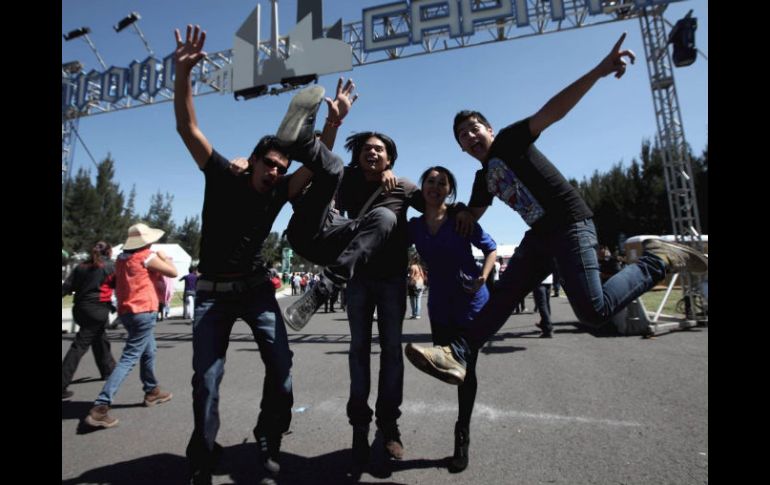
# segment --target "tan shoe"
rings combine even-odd
[[[461,385],[464,381],[466,371],[465,366],[459,363],[454,357],[450,346],[421,347],[421,346],[410,343],[405,346],[405,355],[412,364],[422,371],[447,383],[455,385]]]
[[[667,242],[656,239],[652,239],[644,241],[644,250],[660,258],[666,263],[668,272],[675,272],[686,271],[693,274],[703,274],[708,272],[708,260],[703,254],[691,247],[680,244]]]

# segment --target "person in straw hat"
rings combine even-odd
[[[141,222],[128,228],[128,237],[115,264],[115,286],[118,303],[118,315],[128,334],[127,340],[119,361],[107,380],[85,419],[86,423],[94,427],[111,428],[118,424],[118,419],[109,415],[109,409],[121,385],[135,365],[140,361],[140,376],[144,393],[144,405],[150,407],[169,401],[173,393],[160,389],[155,373],[156,344],[153,332],[156,324],[158,305],[158,298],[152,279],[153,273],[175,278],[178,272],[163,251],[153,251],[150,246],[164,236],[164,231],[152,228]]]

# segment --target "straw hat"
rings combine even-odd
[[[123,247],[124,250],[130,250],[140,248],[158,241],[165,233],[163,230],[150,228],[150,227],[143,223],[139,223],[132,226],[128,229],[128,238]]]

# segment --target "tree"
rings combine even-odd
[[[261,254],[266,266],[271,269],[276,263],[280,264],[282,257],[282,251],[280,238],[278,232],[271,232],[269,234],[263,243]]]
[[[605,173],[594,172],[590,179],[584,179],[578,184],[573,178],[569,182],[577,188],[593,212],[599,243],[615,248],[627,237],[643,234],[667,234],[673,231],[664,174],[662,153],[659,147],[652,145],[649,140],[643,140],[640,154],[641,162],[634,159],[628,169],[624,169],[620,162]],[[707,158],[708,154],[707,147],[702,158],[691,156],[697,201],[703,233],[708,233],[707,193],[708,185]]]
[[[81,167],[73,180],[68,183],[64,202],[64,220],[62,228],[63,249],[67,250],[70,255],[90,249],[100,236],[97,231],[97,218],[99,210],[99,198],[90,180],[90,170]]]
[[[125,206],[121,217],[123,222],[123,234],[127,234],[127,228],[139,222],[139,218],[135,211],[136,187],[134,183],[129,194],[128,200]]]
[[[192,217],[186,217],[182,225],[177,228],[174,237],[183,249],[190,254],[193,260],[198,260],[200,256],[200,241],[201,237],[200,222],[197,215]]]
[[[124,208],[124,196],[117,183],[113,183],[114,171],[114,161],[109,154],[97,167],[96,185],[95,189],[99,200],[99,208],[95,219],[95,228],[101,234],[100,238],[113,245],[121,242],[126,238],[127,226],[123,218]]]
[[[143,219],[146,224],[154,228],[163,230],[165,233],[159,242],[164,243],[176,242],[174,237],[175,233],[175,226],[172,219],[172,205],[174,197],[167,192],[164,196],[159,191],[152,196],[150,207]]]

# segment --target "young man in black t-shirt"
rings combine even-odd
[[[193,325],[193,397],[194,429],[186,450],[193,484],[211,484],[211,474],[222,452],[215,440],[219,427],[219,391],[231,329],[236,319],[241,317],[250,327],[266,367],[260,413],[254,431],[265,473],[275,477],[279,470],[278,459],[282,434],[289,429],[293,396],[291,372],[292,354],[268,269],[261,255],[263,243],[283,205],[298,194],[312,171],[342,166],[342,161],[328,150],[313,134],[315,115],[323,97],[323,88],[317,86],[306,89],[294,96],[287,113],[275,136],[266,136],[261,139],[247,161],[232,163],[215,151],[198,126],[192,99],[190,72],[204,56],[205,32],[188,24],[185,42],[175,31],[177,47],[175,54],[176,71],[174,107],[178,132],[205,178],[200,259]],[[304,165],[291,175],[285,176],[292,158]]]
[[[491,125],[482,114],[475,111],[460,111],[454,119],[454,134],[462,149],[481,163],[482,167],[476,174],[468,209],[457,217],[477,221],[496,196],[520,214],[530,228],[502,274],[490,299],[466,334],[444,347],[425,348],[412,344],[407,344],[406,355],[415,366],[437,378],[456,385],[464,381],[466,356],[474,349],[479,349],[505,323],[514,305],[550,273],[553,258],[573,310],[580,321],[596,324],[602,323],[665,277],[667,271],[686,270],[693,273],[706,273],[707,259],[691,248],[655,240],[646,246],[646,251],[636,264],[629,265],[602,285],[595,249],[598,243],[591,211],[577,192],[558,170],[534,145],[541,132],[566,115],[599,79],[612,73],[619,79],[626,70],[625,56],[633,62],[636,56],[629,50],[620,50],[625,32],[606,57],[593,69],[553,97],[536,113],[503,129],[496,135]]]

